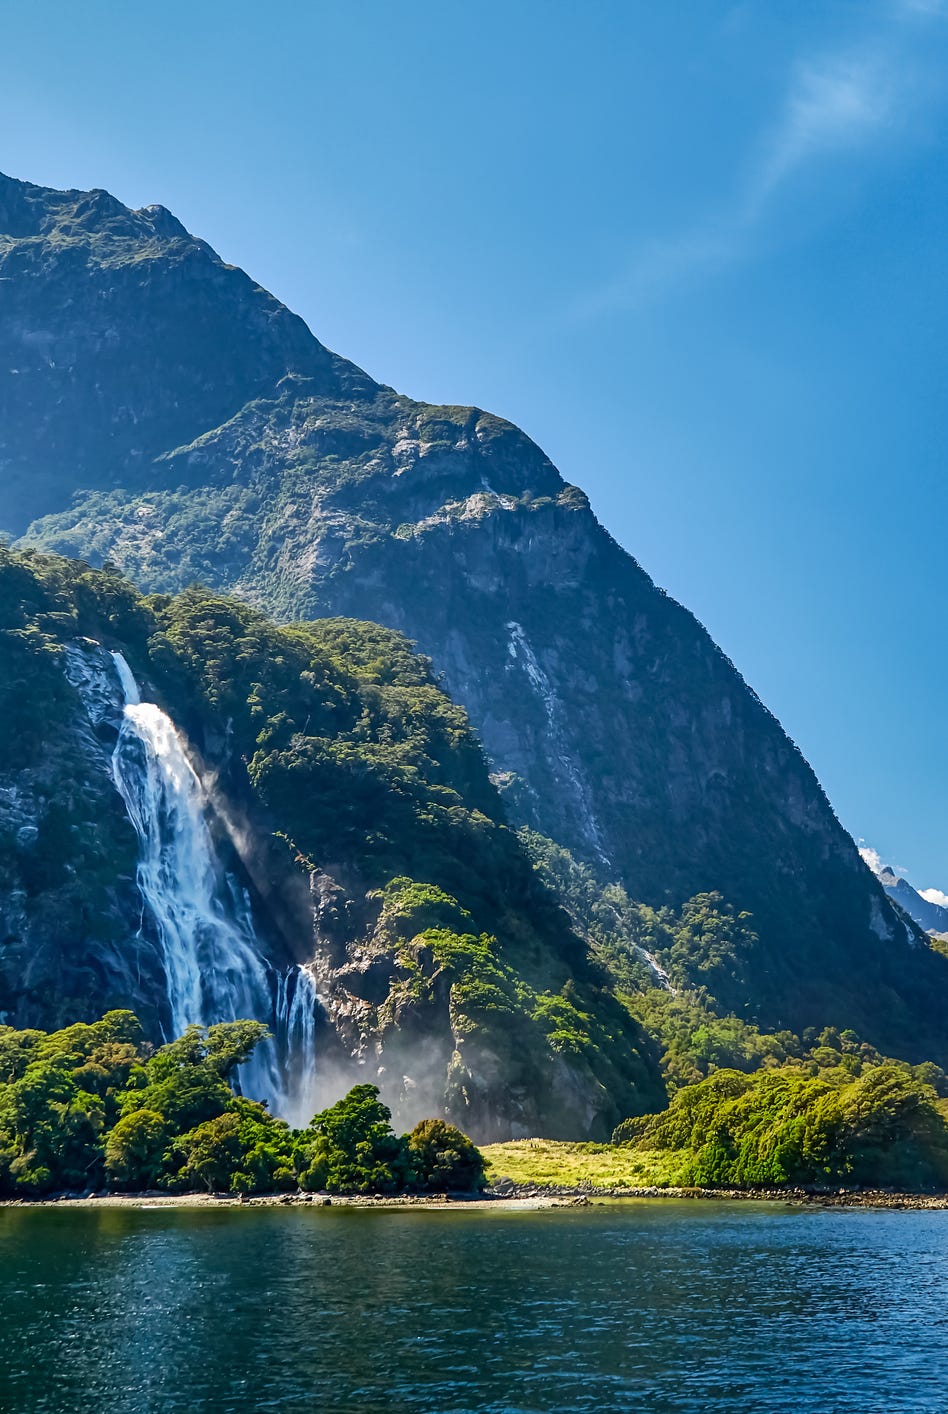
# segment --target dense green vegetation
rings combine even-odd
[[[618,1128],[614,1139],[635,1149],[679,1156],[678,1183],[710,1187],[840,1183],[913,1189],[948,1186],[948,1131],[944,1102],[939,1102],[934,1089],[892,1065],[868,1065],[857,1077],[843,1069],[824,1070],[815,1076],[793,1066],[749,1075],[722,1069],[699,1083],[679,1091],[663,1114],[629,1120]]]
[[[793,1186],[885,1187],[910,1192],[948,1189],[948,1105],[923,1078],[889,1062],[864,1065],[857,1074],[839,1065],[814,1069],[811,1063],[747,1073],[724,1069],[677,1091],[667,1109],[655,1115],[632,1118],[617,1126],[612,1145],[573,1144],[534,1139],[489,1145],[483,1150],[492,1184],[506,1177],[517,1184],[544,1187],[615,1189],[685,1187],[754,1189]]]
[[[948,1075],[931,1061],[914,1064],[890,1059],[852,1030],[829,1026],[807,1028],[799,1035],[787,1029],[769,1033],[747,1018],[745,967],[760,945],[749,914],[736,912],[718,893],[701,894],[678,908],[653,908],[629,898],[620,885],[602,885],[589,868],[576,862],[567,851],[534,832],[522,829],[519,834],[539,876],[562,900],[605,971],[611,976],[621,1001],[660,1048],[663,1079],[670,1095],[724,1068],[749,1073],[791,1064],[810,1076],[837,1069],[853,1077],[886,1061],[910,1079],[934,1087],[939,1096],[948,1096]]]
[[[143,1041],[139,1020],[129,1012],[112,1012],[96,1023],[74,1025],[54,1033],[0,1027],[0,1196],[38,1197],[52,1192],[119,1191],[270,1193],[294,1189],[341,1194],[476,1192],[485,1183],[485,1158],[492,1177],[545,1186],[594,1187],[690,1186],[746,1188],[837,1183],[919,1189],[948,1186],[948,1106],[924,1080],[891,1063],[858,1067],[789,1065],[752,1074],[723,1069],[677,1092],[666,1111],[622,1122],[610,1146],[529,1140],[491,1146],[483,1156],[460,1130],[440,1119],[427,1119],[399,1138],[375,1086],[362,1084],[297,1131],[233,1089],[236,1074],[266,1032],[250,1020],[191,1029],[158,1049]]]
[[[657,908],[633,900],[619,883],[603,884],[588,866],[578,863],[565,849],[531,830],[522,829],[519,836],[542,880],[560,897],[591,942],[597,955],[626,993],[654,987],[661,973],[673,989],[684,990],[725,1007],[741,1006],[746,998],[748,966],[760,944],[750,913],[736,911],[717,891],[699,894],[676,909],[669,906]]]
[[[410,1134],[397,1138],[375,1086],[361,1085],[298,1131],[232,1089],[238,1069],[265,1035],[265,1027],[247,1020],[188,1030],[185,1035],[157,1049],[144,1042],[138,1020],[131,1012],[113,1012],[93,1024],[77,1024],[55,1033],[0,1027],[0,1196],[38,1196],[55,1191],[148,1190],[266,1193],[298,1188],[334,1193],[473,1192],[483,1186],[483,1160],[467,1136],[440,1120],[421,1121]]]

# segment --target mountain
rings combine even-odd
[[[754,944],[741,959],[738,1004],[743,1014],[771,1027],[848,1026],[892,1054],[945,1056],[948,971],[866,868],[800,752],[694,617],[660,590],[596,520],[586,499],[518,428],[482,410],[413,403],[324,348],[302,322],[158,206],[132,212],[104,192],[55,192],[3,178],[0,188],[0,524],[22,544],[119,567],[146,591],[178,591],[194,581],[237,595],[285,621],[344,615],[399,631],[429,656],[438,679],[471,718],[511,821],[555,841],[604,883],[614,882],[650,908],[678,910],[711,890],[753,921]]]
[[[882,865],[874,851],[862,848],[859,852],[873,870],[888,895],[895,900],[914,922],[928,934],[939,935],[948,934],[948,907],[928,899],[888,865]]]
[[[904,879],[888,871],[880,879],[887,892],[924,931],[930,934],[939,934],[948,932],[948,908],[925,898]]]
[[[119,577],[74,562],[0,554],[0,1022],[48,1028],[131,1006],[153,1041],[181,1034],[187,1024],[250,1017],[270,1025],[276,1041],[247,1082],[255,1095],[306,1122],[323,1098],[366,1078],[376,1082],[405,1123],[433,1111],[454,1115],[482,1138],[537,1132],[605,1135],[628,1112],[652,1108],[664,1093],[655,1047],[612,994],[607,977],[534,872],[517,837],[502,822],[502,807],[463,712],[431,680],[428,667],[400,637],[375,625],[335,620],[280,630],[249,607],[199,591],[145,602]]]

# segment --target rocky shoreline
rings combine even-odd
[[[561,1200],[585,1197],[589,1200],[666,1199],[718,1201],[771,1201],[812,1206],[902,1209],[948,1209],[948,1192],[912,1193],[881,1189],[858,1189],[805,1187],[754,1189],[717,1189],[686,1187],[658,1186],[607,1189],[590,1186],[566,1187],[543,1187],[500,1182],[488,1191],[505,1200],[522,1200],[535,1198],[541,1195]]]
[[[388,1208],[434,1210],[484,1210],[502,1208],[527,1209],[585,1205],[589,1199],[580,1195],[569,1197],[547,1195],[507,1198],[492,1194],[476,1195],[332,1195],[317,1193],[268,1194],[242,1197],[231,1194],[146,1192],[142,1193],[65,1194],[34,1198],[0,1199],[0,1208],[110,1208],[133,1207],[141,1209],[287,1207]]]
[[[948,1193],[911,1193],[871,1189],[774,1188],[770,1189],[711,1189],[657,1186],[640,1188],[546,1187],[501,1182],[479,1195],[331,1195],[320,1193],[273,1194],[242,1197],[229,1194],[144,1192],[139,1194],[64,1194],[38,1198],[0,1199],[0,1208],[54,1207],[65,1208],[135,1207],[144,1209],[194,1207],[326,1207],[443,1210],[525,1210],[576,1207],[620,1201],[665,1199],[704,1201],[776,1202],[803,1206],[901,1210],[948,1210]]]

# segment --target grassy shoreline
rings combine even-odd
[[[568,1188],[580,1191],[590,1187],[611,1192],[616,1189],[648,1190],[678,1185],[684,1157],[657,1151],[644,1151],[627,1146],[604,1143],[558,1141],[530,1138],[480,1146],[486,1162],[488,1182],[494,1185],[506,1177],[519,1187]]]
[[[561,1197],[584,1194],[593,1199],[679,1199],[751,1201],[773,1201],[822,1206],[909,1208],[948,1208],[948,1191],[906,1191],[873,1187],[817,1186],[802,1187],[794,1185],[763,1188],[698,1188],[681,1183],[681,1176],[686,1156],[663,1150],[641,1150],[621,1145],[555,1141],[533,1138],[483,1146],[488,1180],[494,1190],[511,1197],[545,1193]]]

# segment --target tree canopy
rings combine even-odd
[[[0,1027],[0,1196],[40,1196],[52,1192],[112,1189],[132,1192],[148,1190],[266,1193],[299,1188],[337,1193],[473,1191],[483,1186],[484,1160],[468,1138],[441,1120],[426,1120],[409,1135],[397,1137],[375,1085],[361,1084],[299,1131],[233,1089],[239,1067],[268,1033],[258,1022],[239,1020],[205,1028],[194,1026],[168,1044],[155,1049],[143,1041],[138,1019],[130,1012],[114,1011],[93,1024],[78,1024],[53,1033]]]

